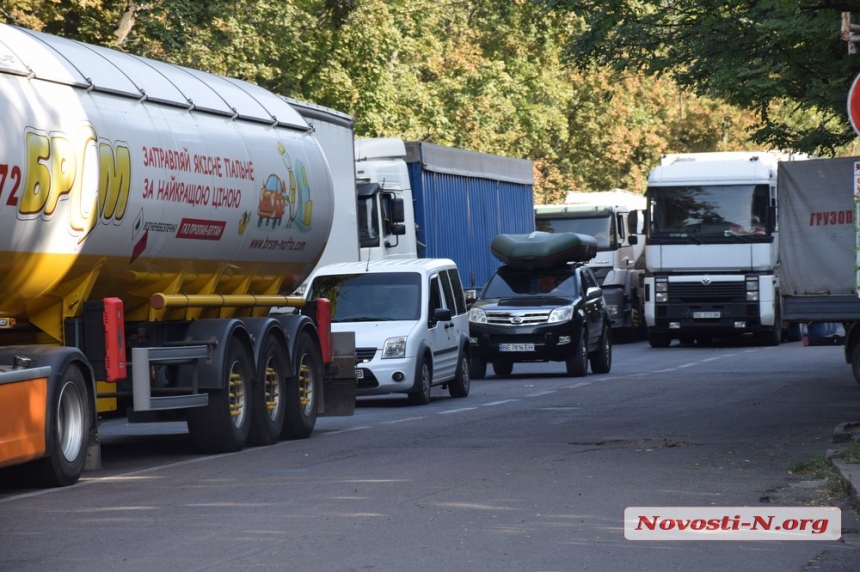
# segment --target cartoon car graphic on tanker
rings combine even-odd
[[[280,227],[285,216],[287,217],[286,226],[288,228],[294,225],[302,232],[309,232],[312,218],[312,201],[309,197],[310,191],[304,166],[302,162],[297,160],[294,172],[289,154],[280,142],[277,147],[288,173],[289,183],[289,191],[286,181],[274,173],[269,175],[261,189],[257,211],[258,220],[257,227],[269,226],[273,229]]]

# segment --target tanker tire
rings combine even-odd
[[[851,361],[852,371],[855,381],[860,385],[860,343],[857,343],[854,347],[851,354]]]
[[[291,440],[308,438],[312,433],[316,423],[318,406],[317,402],[319,390],[323,375],[322,358],[310,335],[306,332],[302,332],[299,337],[296,355],[296,375],[287,380],[286,393],[286,414],[283,430],[281,434],[281,438]]]
[[[193,444],[199,451],[207,453],[225,453],[240,451],[248,440],[251,428],[253,360],[245,346],[234,336],[230,341],[226,353],[222,374],[225,378],[222,389],[208,391],[209,401],[207,406],[188,409],[188,426]]]
[[[265,341],[260,357],[260,363],[256,378],[253,383],[252,414],[251,427],[249,437],[249,444],[256,445],[270,445],[278,441],[284,428],[286,401],[284,394],[287,384],[285,377],[287,370],[286,358],[287,350],[279,340],[270,334]]]
[[[83,470],[87,453],[89,418],[89,409],[86,404],[88,397],[84,376],[79,366],[72,364],[67,367],[63,374],[60,384],[50,411],[53,416],[53,436],[47,456],[26,466],[25,471],[35,484],[45,487],[58,487],[71,485],[77,482]]]

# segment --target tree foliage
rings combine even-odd
[[[690,0],[681,2],[658,0],[543,0],[544,4],[580,16],[586,24],[583,33],[571,36],[565,57],[581,69],[590,69],[594,65],[606,65],[617,71],[640,72],[660,77],[671,77],[681,88],[703,96],[718,98],[736,106],[756,112],[758,121],[752,136],[754,142],[776,148],[831,155],[853,140],[855,135],[847,118],[846,101],[851,81],[860,70],[860,56],[848,56],[846,43],[840,39],[840,12],[851,9],[849,4],[825,0]]]
[[[569,190],[643,189],[646,174],[662,153],[749,148],[748,132],[756,116],[689,90],[694,84],[678,84],[666,73],[652,77],[629,68],[621,73],[608,64],[572,69],[565,64],[566,49],[584,30],[579,11],[548,10],[531,0],[293,0],[284,3],[265,0],[162,0],[155,2],[124,0],[0,0],[0,15],[10,23],[257,83],[275,92],[349,113],[354,117],[357,137],[391,136],[534,160],[536,202],[556,202]],[[786,115],[775,108],[774,117]]]

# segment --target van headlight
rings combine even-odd
[[[406,337],[395,337],[386,339],[383,346],[381,359],[404,358],[406,355]]]
[[[553,309],[550,314],[548,319],[548,323],[554,323],[570,321],[573,315],[573,306],[564,306]]]
[[[472,307],[469,312],[469,322],[477,323],[486,324],[487,322],[486,312],[482,309]]]

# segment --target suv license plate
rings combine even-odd
[[[362,369],[356,369],[355,372],[355,379],[360,380],[364,378],[364,373]]]
[[[693,312],[693,319],[719,319],[721,316],[721,312]]]
[[[534,352],[534,343],[507,343],[505,344],[499,344],[499,352]]]

